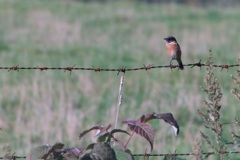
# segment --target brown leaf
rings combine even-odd
[[[180,130],[176,120],[174,118],[172,114],[170,113],[166,113],[162,114],[156,114],[158,119],[162,119],[167,123],[168,123],[173,127],[175,135],[178,135]]]
[[[153,119],[158,119],[157,115],[158,116],[159,115],[154,112],[151,112],[151,113],[143,115],[142,116],[142,117],[138,119],[138,121],[141,120],[141,122],[146,122]]]
[[[143,137],[149,142],[151,146],[151,150],[153,149],[154,135],[154,131],[151,125],[147,123],[142,123],[138,121],[131,120],[129,121],[124,121],[123,123],[127,124],[132,131],[138,134]]]
[[[168,123],[173,127],[175,135],[178,135],[180,130],[176,120],[174,118],[172,114],[170,113],[158,114],[154,112],[151,112],[151,113],[143,115],[139,118],[136,120],[128,120],[121,122],[126,124],[131,123],[142,123],[146,122],[150,120],[157,119],[162,119],[167,123]]]
[[[153,119],[158,119],[157,116],[159,115],[154,112],[152,112],[147,114],[141,116],[141,117],[136,120],[128,120],[121,122],[124,123],[126,122],[127,124],[127,122],[140,123],[146,122]]]

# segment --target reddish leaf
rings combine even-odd
[[[138,121],[145,122],[146,122],[153,119],[158,119],[157,116],[159,115],[154,112],[151,113],[147,114],[141,116],[138,120]]]
[[[158,116],[159,115],[154,112],[151,112],[151,113],[143,115],[139,118],[136,120],[129,120],[123,121],[123,123],[127,122],[126,123],[128,122],[137,123],[143,123],[153,119],[159,119]]]
[[[178,135],[180,130],[176,120],[174,118],[172,114],[170,113],[166,113],[162,114],[156,114],[158,119],[162,119],[167,123],[168,123],[173,127],[175,135]]]
[[[132,131],[138,134],[143,137],[149,142],[151,146],[151,150],[153,149],[154,133],[154,131],[151,125],[147,123],[142,123],[138,121],[131,120],[129,121],[124,121],[123,123],[127,124]]]
[[[179,131],[180,130],[176,120],[174,118],[172,114],[170,113],[158,114],[154,112],[151,113],[143,115],[139,118],[136,120],[131,120],[123,121],[123,123],[142,123],[146,122],[150,120],[157,119],[162,119],[167,123],[168,123],[173,127],[175,135],[178,135]]]

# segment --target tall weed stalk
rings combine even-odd
[[[206,129],[209,132],[201,132],[202,137],[214,152],[218,155],[218,159],[222,160],[225,159],[226,154],[227,150],[225,143],[222,141],[223,129],[222,124],[220,121],[220,113],[221,107],[222,107],[220,103],[222,96],[222,94],[220,86],[215,75],[214,74],[214,69],[212,59],[212,55],[210,52],[210,55],[208,59],[206,64],[208,65],[207,70],[207,74],[204,80],[205,86],[200,88],[207,94],[207,98],[203,101],[204,104],[207,108],[207,112],[205,112],[198,110],[198,112],[202,120],[204,121]]]

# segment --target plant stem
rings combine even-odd
[[[119,91],[118,96],[118,102],[116,115],[115,124],[115,130],[117,128],[117,124],[118,118],[120,107],[122,103],[122,99],[123,97],[122,92],[123,88],[124,76],[124,72],[120,79]]]
[[[124,146],[125,151],[126,150],[126,146],[127,146],[134,133],[135,132],[132,132],[129,138]]]
[[[118,96],[118,101],[116,114],[115,125],[115,130],[117,127],[118,117],[121,104],[122,104],[123,95],[122,94],[123,87],[124,77],[124,73],[123,73],[120,79],[119,91]],[[115,147],[115,142],[113,144]]]

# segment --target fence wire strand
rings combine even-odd
[[[46,66],[38,67],[40,66],[32,67],[21,67],[18,65],[10,67],[0,67],[0,70],[8,70],[8,72],[10,71],[29,70],[38,70],[42,71],[53,70],[63,70],[64,72],[68,71],[71,74],[73,70],[91,71],[100,72],[118,72],[118,74],[121,72],[126,73],[124,72],[132,71],[136,71],[143,70],[147,71],[153,69],[171,68],[170,69],[178,68],[178,66],[176,65],[171,65],[173,66],[167,65],[157,65],[159,66],[151,65],[147,65],[143,64],[143,67],[132,68],[128,68],[125,66],[118,68],[104,68],[90,67],[92,68],[84,67],[76,67],[76,63],[75,65],[66,67],[44,67]],[[219,64],[221,65],[216,64],[212,64],[211,63],[212,67],[219,68],[221,68],[221,70],[226,69],[227,71],[231,68],[240,66],[240,64]],[[209,64],[201,63],[201,59],[200,61],[196,63],[188,64],[183,65],[183,66],[192,68],[197,67],[202,68],[200,67],[205,67],[209,66]]]
[[[154,157],[169,156],[173,157],[182,156],[193,156],[197,154],[193,153],[181,153],[177,154],[173,153],[175,154],[133,154],[134,157]],[[236,154],[240,153],[240,151],[235,151],[233,152],[222,152],[218,153],[212,152],[203,152],[202,155],[209,155],[207,156],[212,155],[227,154]]]

